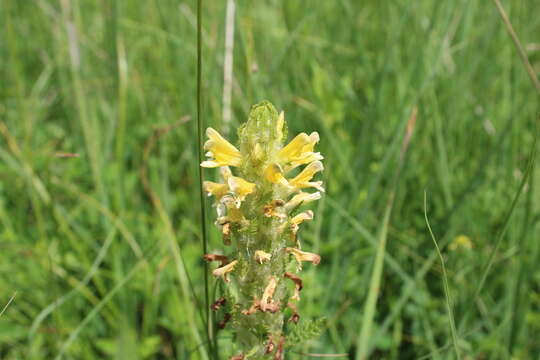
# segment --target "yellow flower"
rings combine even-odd
[[[227,181],[228,185],[230,189],[237,197],[239,201],[243,201],[247,195],[252,194],[255,190],[256,184],[248,182],[240,177],[230,176]]]
[[[255,260],[260,264],[270,260],[271,258],[271,254],[267,253],[264,251],[260,250],[256,250],[254,256]]]
[[[292,164],[286,168],[286,172],[291,170],[301,165],[313,162],[314,161],[322,160],[324,158],[318,151],[317,153],[313,152],[315,146],[318,142],[320,138],[318,132],[314,132],[309,135],[309,141],[301,149],[300,153],[294,156],[292,156],[287,160]]]
[[[288,212],[296,208],[302,204],[304,204],[308,203],[312,201],[319,200],[321,197],[321,193],[317,191],[317,192],[313,193],[309,193],[301,192],[296,195],[290,200],[285,204],[285,210]]]
[[[323,156],[319,153],[313,153],[314,147],[320,139],[318,132],[312,132],[309,136],[305,133],[301,133],[294,138],[290,143],[283,148],[281,150],[278,154],[280,160],[285,163],[292,163],[286,170],[288,171],[300,165],[308,163],[313,161],[322,160]]]
[[[244,216],[239,208],[240,206],[240,201],[232,196],[230,195],[225,195],[221,200],[217,208],[218,212],[218,218],[216,222],[222,225],[228,222],[237,223],[243,222],[245,220]]]
[[[224,166],[220,168],[221,174],[226,183],[217,183],[209,181],[204,181],[203,186],[204,190],[208,192],[210,197],[213,194],[218,202],[229,193],[233,193],[235,196],[235,206],[239,207],[241,201],[244,201],[246,196],[254,192],[256,185],[238,177],[233,176],[228,166]]]
[[[266,168],[265,173],[265,178],[272,183],[279,184],[280,184],[286,187],[290,187],[290,186],[286,179],[284,178],[282,169],[281,168],[277,163],[272,163]]]
[[[239,166],[241,162],[241,155],[240,151],[221,136],[217,131],[212,128],[207,128],[206,134],[210,138],[204,145],[204,149],[208,151],[206,155],[212,159],[202,162],[200,166],[210,168],[228,165],[233,166]]]
[[[298,270],[301,270],[302,266],[302,261],[307,261],[311,262],[315,265],[318,265],[320,263],[321,257],[317,254],[302,251],[298,249],[289,247],[285,249],[289,253],[293,255],[298,263],[298,267],[297,265]]]
[[[455,250],[460,249],[471,250],[473,246],[472,242],[468,236],[464,235],[458,235],[452,242],[449,247],[450,250]]]
[[[321,161],[315,161],[306,166],[295,178],[289,180],[289,184],[294,187],[298,189],[309,187],[316,187],[319,191],[324,192],[324,188],[322,188],[322,181],[310,182],[310,181],[316,173],[324,169]]]
[[[236,264],[237,264],[238,260],[235,260],[224,266],[218,268],[213,271],[213,275],[217,277],[223,277],[224,282],[230,282],[229,275],[229,273],[233,271]]]
[[[203,184],[204,191],[208,192],[208,196],[215,196],[217,201],[218,201],[229,192],[229,186],[226,184],[217,183],[209,181],[204,181]]]
[[[299,133],[296,137],[292,139],[290,143],[283,147],[278,154],[278,157],[284,162],[289,162],[293,159],[301,156],[306,145],[310,144],[311,138],[305,133]]]
[[[295,216],[291,219],[291,223],[297,225],[303,222],[303,221],[307,221],[312,220],[314,215],[313,211],[309,210],[307,210]]]

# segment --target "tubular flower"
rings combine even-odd
[[[316,173],[324,169],[321,161],[316,161],[311,163],[305,168],[294,178],[289,181],[290,185],[298,189],[309,187],[316,187],[319,191],[324,192],[324,188],[322,188],[322,181],[310,182],[310,181]]]
[[[236,195],[239,201],[243,201],[247,195],[252,194],[255,190],[256,185],[245,180],[239,177],[232,176],[227,179],[228,186],[232,192]]]
[[[210,168],[229,165],[232,166],[239,166],[242,160],[240,151],[221,136],[217,131],[212,128],[208,128],[206,133],[209,139],[204,145],[204,149],[209,151],[205,154],[212,159],[202,162],[200,166]]]
[[[238,260],[235,260],[225,265],[218,268],[213,271],[213,275],[217,277],[223,277],[224,282],[230,282],[229,276],[228,278],[229,273],[233,271],[236,264],[237,264]]]
[[[323,156],[314,149],[320,140],[318,132],[300,133],[284,146],[287,129],[284,113],[279,113],[269,102],[263,102],[252,107],[247,121],[238,130],[238,149],[211,128],[207,130],[208,140],[205,145],[209,159],[201,164],[202,167],[220,167],[222,182],[205,181],[203,185],[205,191],[215,198],[214,205],[218,213],[216,224],[221,227],[224,243],[230,246],[226,255],[207,254],[204,259],[222,263],[213,272],[214,276],[223,278],[226,288],[211,307],[215,311],[223,311],[218,327],[229,326],[236,336],[236,358],[248,357],[254,360],[281,360],[284,354],[288,329],[300,321],[299,308],[300,292],[304,285],[297,274],[303,261],[309,261],[317,265],[321,256],[299,250],[299,233],[303,222],[312,220],[314,215],[310,209],[297,213],[296,209],[319,199],[324,191],[321,182],[313,178],[324,168],[321,162]],[[285,303],[294,311],[287,327],[286,310]],[[297,176],[288,176],[289,172],[295,168],[299,170]],[[317,192],[309,193],[302,189],[315,187]],[[283,278],[289,279],[295,284],[293,289],[288,281]]]
[[[283,175],[283,171],[280,165],[276,163],[272,163],[266,168],[265,172],[265,176],[268,181],[275,184],[280,184],[288,188],[290,187],[289,183],[288,182]]]
[[[203,184],[203,188],[208,194],[208,196],[215,196],[217,201],[218,201],[229,192],[229,186],[226,184],[217,183],[210,181],[204,181]]]
[[[295,216],[291,219],[291,230],[294,236],[298,232],[299,226],[299,224],[305,221],[309,221],[313,219],[314,213],[313,215],[313,211],[309,210],[307,210]]]
[[[314,193],[309,193],[301,192],[293,197],[291,200],[286,203],[284,207],[287,212],[289,212],[294,209],[303,204],[306,204],[313,201],[318,200],[321,198],[321,193],[318,191]]]
[[[287,161],[290,162],[290,166],[287,166],[286,170],[287,172],[301,165],[324,159],[324,157],[318,152],[313,152],[315,146],[319,141],[319,134],[316,132],[314,132],[309,135],[309,140],[306,145],[304,145],[299,154],[295,156],[288,158]]]
[[[298,269],[301,270],[303,261],[308,261],[314,264],[314,265],[318,265],[320,262],[320,257],[318,254],[307,252],[302,251],[298,249],[290,247],[286,249],[286,251],[294,256],[298,264]]]
[[[301,156],[304,152],[304,148],[309,145],[311,140],[309,136],[305,133],[300,133],[288,144],[284,147],[281,150],[278,154],[278,157],[284,162],[291,162]]]

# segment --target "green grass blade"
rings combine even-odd
[[[427,214],[427,196],[425,191],[424,193],[424,213],[425,221],[431,237],[435,246],[439,259],[441,263],[442,273],[446,303],[447,309],[451,332],[452,340],[456,357],[458,360],[461,359],[458,344],[458,340],[453,313],[451,302],[450,290],[449,287],[446,269],[445,262],[436,239],[429,222]]]

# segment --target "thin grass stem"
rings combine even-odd
[[[458,339],[453,313],[451,302],[450,292],[446,269],[445,262],[436,239],[429,222],[427,214],[427,195],[424,190],[424,215],[427,227],[436,249],[439,258],[441,262],[442,273],[446,303],[450,325],[451,331],[452,340],[456,357],[458,360],[461,359],[458,344]]]

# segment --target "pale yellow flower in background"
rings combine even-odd
[[[449,249],[453,251],[459,249],[470,250],[473,248],[473,244],[469,237],[465,235],[462,234],[453,239],[453,240],[449,246]]]

